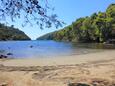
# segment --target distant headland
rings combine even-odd
[[[12,26],[7,26],[5,25],[0,23],[0,41],[14,40],[31,40],[24,32],[19,30],[20,29],[14,28],[13,24]]]

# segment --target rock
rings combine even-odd
[[[33,48],[32,44],[30,47],[31,48]]]
[[[13,53],[7,53],[7,55],[13,55]]]
[[[91,86],[89,84],[83,83],[69,83],[68,86]]]
[[[0,59],[6,58],[8,57],[4,55],[0,55]]]

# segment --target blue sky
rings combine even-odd
[[[88,16],[90,16],[92,13],[101,11],[104,12],[108,6],[112,3],[115,3],[115,0],[46,0],[49,1],[50,5],[54,7],[55,7],[55,9],[54,13],[56,13],[58,15],[59,19],[63,20],[66,24],[65,26],[70,24],[78,18]],[[27,35],[33,39],[35,39],[40,36],[47,33],[57,30],[61,29],[62,28],[57,29],[53,27],[51,28],[47,28],[43,30],[39,29],[39,27],[35,25],[32,26],[34,27],[28,26],[30,25],[23,27],[21,27],[21,21],[19,21],[15,23],[13,23],[9,21],[11,23],[9,24],[14,24],[14,26],[25,32]]]

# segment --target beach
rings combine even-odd
[[[1,4],[0,9],[0,68],[0,86],[115,86],[115,0],[101,0],[100,2],[97,0],[93,0],[89,2],[86,0],[1,0],[0,3]]]
[[[82,83],[88,84],[85,86],[115,86],[115,50],[106,50],[104,51],[98,52],[85,54],[81,55],[77,55],[65,56],[58,58],[50,57],[52,58],[37,58],[19,59],[1,59],[0,62],[0,86],[68,86],[68,84],[75,83],[73,84]]]

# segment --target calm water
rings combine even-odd
[[[0,45],[0,54],[4,54],[6,55],[8,53],[12,53],[14,54],[9,57],[18,58],[32,58],[30,57],[39,58],[49,58],[62,56],[75,55],[84,54],[89,53],[102,52],[105,50],[108,50],[115,49],[115,46],[107,45],[99,44],[89,43],[91,44],[85,43],[75,43],[63,42],[47,41],[12,41],[2,42],[1,40]]]

